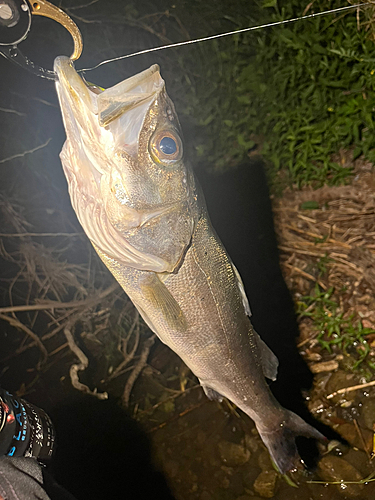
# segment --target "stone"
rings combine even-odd
[[[258,449],[260,444],[260,440],[259,437],[255,436],[252,436],[248,434],[247,433],[244,437],[244,441],[246,448],[248,448],[250,451],[255,453]]]
[[[258,464],[262,471],[270,471],[270,470],[274,471],[274,470],[269,453],[267,450],[264,450],[259,456],[258,460]]]
[[[231,481],[230,488],[232,496],[232,499],[237,497],[246,493],[243,483],[243,475],[242,470],[237,471],[239,472],[234,473],[231,477]]]
[[[375,398],[364,398],[363,400],[363,404],[361,410],[361,420],[365,426],[367,428],[372,431],[375,423]]]
[[[261,500],[261,498],[253,496],[247,495],[241,495],[241,496],[236,498],[236,500]]]
[[[341,482],[336,486],[347,498],[355,498],[361,495],[363,488],[363,484],[348,484],[350,482],[358,482],[363,479],[361,473],[352,465],[343,458],[331,455],[327,455],[320,460],[318,466],[319,474],[322,479],[328,482]],[[348,483],[344,482],[348,480]]]
[[[239,466],[245,464],[249,459],[251,454],[249,450],[244,447],[244,445],[234,443],[227,441],[223,441],[218,444],[218,449],[220,457],[223,463],[228,466],[231,467]]]
[[[367,450],[372,450],[373,437],[373,433],[366,429],[360,427],[360,430],[362,437],[359,434],[354,424],[349,423],[345,423],[334,427],[334,430],[340,434],[350,445],[359,449],[366,451],[365,446]]]
[[[273,498],[276,492],[277,481],[278,475],[273,469],[272,471],[262,471],[259,475],[255,481],[253,486],[255,491],[263,498]]]
[[[206,491],[203,491],[200,496],[200,500],[212,500],[212,496]]]
[[[242,480],[244,485],[246,489],[252,490],[254,482],[259,474],[260,472],[259,467],[255,467],[251,466],[253,467],[248,467],[246,471],[242,474]]]
[[[228,477],[222,477],[221,480],[221,487],[225,489],[229,488],[230,484],[230,481]]]
[[[196,436],[196,442],[199,447],[203,447],[205,445],[207,438],[207,437],[204,431],[200,429],[197,433]]]
[[[315,363],[310,363],[309,366],[310,371],[315,374],[324,372],[328,372],[336,370],[339,366],[339,363],[335,360],[328,360],[330,361],[326,361]]]
[[[329,379],[326,386],[326,394],[330,394],[336,392],[337,390],[349,387],[355,385],[357,380],[354,375],[343,370],[338,370],[333,373]],[[337,403],[343,400],[352,401],[356,400],[356,391],[352,391],[345,394],[340,394],[333,397],[330,401],[334,403]]]
[[[363,451],[356,448],[350,448],[347,452],[343,457],[347,462],[355,466],[356,469],[361,473],[362,477],[366,478],[374,472],[374,465],[372,461],[368,459],[368,455]],[[375,486],[375,485],[371,484],[371,486]]]

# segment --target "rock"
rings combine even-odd
[[[325,361],[317,363],[310,363],[309,366],[310,371],[315,374],[324,372],[328,372],[336,370],[339,366],[339,363],[335,360],[331,360],[329,361]]]
[[[237,444],[227,441],[223,441],[218,444],[218,449],[221,460],[228,466],[231,467],[239,466],[244,464],[249,461],[250,455],[250,451],[244,447],[244,445]]]
[[[243,483],[243,476],[242,471],[238,471],[238,472],[233,474],[231,477],[231,482],[230,486],[231,496],[232,499],[237,497],[246,493]]]
[[[200,496],[200,500],[212,500],[212,498],[210,494],[206,491],[203,491]]]
[[[349,498],[355,498],[362,494],[363,484],[348,484],[344,481],[353,482],[354,481],[360,482],[363,478],[359,471],[352,465],[342,458],[337,456],[327,455],[320,460],[318,465],[320,477],[327,482],[338,482],[342,483],[335,486],[341,491],[339,492],[345,492],[345,496]]]
[[[255,481],[253,486],[255,491],[263,498],[270,498],[274,497],[276,490],[277,481],[278,475],[273,469],[272,471],[262,471],[259,475]]]
[[[199,447],[203,447],[205,445],[207,437],[205,432],[201,429],[197,431],[196,438],[196,443]]]
[[[361,411],[361,420],[365,426],[366,427],[372,431],[373,430],[373,426],[375,422],[375,398],[364,398],[363,403],[363,405]]]
[[[236,500],[261,500],[261,498],[253,496],[247,495],[241,495],[241,496],[236,498]]]
[[[260,439],[255,436],[252,436],[248,434],[247,433],[244,437],[244,441],[246,448],[248,448],[250,451],[255,453],[258,450],[260,443],[259,444]]]
[[[246,472],[243,473],[242,478],[243,483],[246,489],[251,490],[252,490],[254,482],[259,474],[260,472],[258,467],[254,467],[252,466],[247,468]]]
[[[334,427],[334,430],[340,434],[350,445],[359,449],[366,451],[364,445],[365,443],[367,450],[372,450],[373,434],[372,432],[364,428],[360,428],[360,431],[363,438],[363,442],[354,424],[346,423]]]
[[[261,471],[274,471],[274,470],[269,453],[269,452],[265,450],[259,455],[258,462],[259,467],[263,470]]]
[[[350,448],[343,458],[349,463],[354,465],[357,470],[361,473],[362,477],[366,478],[374,472],[374,465],[371,460],[369,461],[368,456],[364,451],[354,448]]]
[[[327,383],[326,388],[326,394],[330,394],[336,392],[337,390],[349,387],[356,384],[356,379],[354,375],[343,370],[338,370],[332,374]],[[333,397],[330,401],[334,403],[337,403],[343,400],[354,401],[356,397],[356,392],[352,391],[345,394],[340,394]]]
[[[230,484],[230,481],[228,477],[222,477],[221,480],[221,487],[225,489],[229,488]]]

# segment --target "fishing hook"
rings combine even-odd
[[[19,44],[26,39],[30,30],[33,15],[43,16],[51,19],[57,22],[67,29],[73,38],[74,46],[74,50],[70,58],[76,61],[80,56],[83,49],[82,37],[79,29],[72,19],[62,10],[45,0],[30,1],[28,0],[0,0],[0,54],[9,60],[30,71],[38,76],[52,80],[57,80],[54,71],[46,69],[32,62],[22,53],[18,47]]]

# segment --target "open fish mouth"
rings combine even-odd
[[[69,125],[76,120],[79,125],[85,119],[84,127],[80,127],[81,131],[90,125],[94,127],[91,132],[96,133],[99,139],[106,139],[106,131],[115,128],[113,135],[121,128],[121,134],[116,134],[117,143],[121,141],[122,147],[130,154],[136,154],[139,136],[147,111],[152,103],[165,86],[164,81],[161,77],[158,65],[154,65],[144,71],[125,80],[112,87],[105,89],[88,83],[77,73],[72,62],[69,58],[61,56],[55,59],[54,68],[57,75],[57,89],[59,96],[65,125]],[[109,126],[116,122],[116,127]],[[96,123],[92,123],[93,116]]]
[[[60,156],[68,183],[72,205],[83,228],[97,250],[132,267],[160,272],[173,272],[190,242],[196,220],[193,196],[195,188],[193,176],[184,166],[182,140],[177,116],[172,102],[167,95],[164,82],[156,65],[107,89],[88,83],[77,73],[71,60],[66,57],[59,57],[55,60],[54,69],[57,75],[56,85],[67,139]]]

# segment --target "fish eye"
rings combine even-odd
[[[154,160],[158,163],[168,164],[172,164],[178,162],[182,157],[182,143],[180,138],[176,131],[168,130],[163,130],[161,131],[157,131],[152,137],[150,143],[150,151]]]
[[[175,154],[177,150],[177,146],[176,141],[172,138],[168,136],[164,136],[160,141],[159,146],[161,151],[166,155],[171,155]]]

